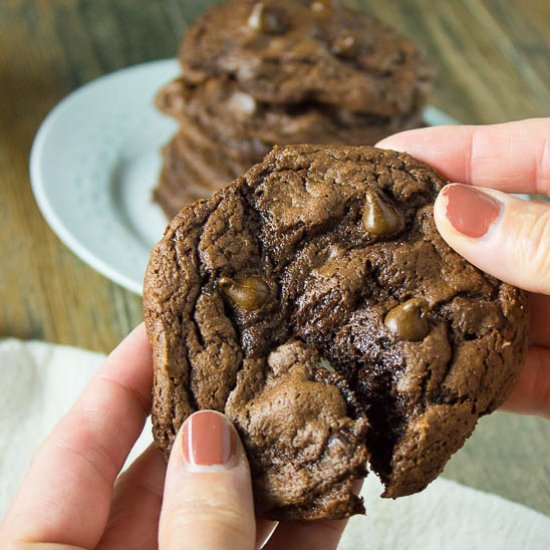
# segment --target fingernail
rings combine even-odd
[[[472,186],[457,184],[452,184],[443,189],[442,194],[447,200],[446,217],[456,231],[470,238],[479,238],[485,235],[491,226],[498,218],[502,208],[502,203],[495,198]]]
[[[182,431],[183,454],[185,464],[193,468],[212,470],[221,467],[225,469],[235,466],[236,460],[237,444],[235,430],[222,414],[212,411],[198,411],[189,417],[184,424]]]

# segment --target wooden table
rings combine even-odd
[[[28,159],[33,137],[42,119],[57,102],[74,89],[107,72],[144,61],[174,56],[184,28],[212,1],[166,0],[4,0],[0,1],[0,245],[0,335],[42,339],[106,352],[142,319],[140,299],[102,277],[74,256],[47,227],[34,202],[28,178]],[[550,2],[537,0],[446,0],[436,2],[432,0],[356,0],[349,3],[360,7],[407,33],[426,48],[439,71],[431,102],[466,123],[486,123],[547,115],[550,109]],[[467,484],[502,495],[550,514],[550,424],[536,419],[497,414],[483,420],[463,451],[452,459],[444,474]]]

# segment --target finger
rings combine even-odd
[[[550,332],[548,329],[550,326],[550,296],[541,294],[529,294],[530,325],[529,329],[530,337],[530,343],[535,345],[548,346],[550,347]]]
[[[543,417],[550,418],[550,349],[538,346],[533,346],[528,349],[526,360],[522,368],[519,379],[506,403],[504,405],[502,409],[517,413],[538,415]]]
[[[140,550],[152,549],[157,548],[158,540],[158,527],[166,470],[166,463],[160,452],[155,446],[151,445],[124,474],[119,477],[115,486],[111,511],[105,532],[98,546],[98,550],[117,550],[124,547]],[[277,522],[262,520],[256,520],[256,547],[262,547],[277,526]]]
[[[91,548],[97,544],[103,532],[109,511],[113,483],[130,450],[141,431],[150,407],[150,393],[152,382],[152,358],[143,325],[140,325],[115,349],[90,382],[77,402],[61,420],[35,453],[25,478],[5,521],[11,538],[15,540],[73,545]]]
[[[435,202],[434,213],[437,228],[446,242],[462,256],[482,270],[506,282],[535,293],[550,294],[550,203],[523,201],[499,191],[477,188],[471,186],[452,184],[446,186],[441,192]]]
[[[184,547],[208,550],[253,549],[256,535],[250,474],[247,459],[234,427],[219,413],[205,410],[194,413],[186,420],[175,441],[169,461],[159,531],[160,550],[170,550]]]
[[[152,550],[157,548],[158,534],[158,527],[166,469],[166,463],[161,452],[152,444],[118,479],[115,486],[111,511],[104,534],[98,546],[98,550],[118,550],[122,548],[130,548],[134,550]]]
[[[307,548],[315,548],[321,550],[334,550],[337,546],[348,520],[296,521],[283,522],[278,527],[266,547],[266,550],[287,550]],[[359,495],[364,480],[355,480],[352,486],[354,494]]]
[[[520,193],[550,194],[550,119],[541,118],[495,125],[477,126],[445,126],[407,131],[388,137],[377,144],[378,147],[407,152],[438,170],[448,180],[500,189],[507,192]]]
[[[308,548],[314,548],[318,550],[334,550],[337,546],[348,520],[321,520],[319,521],[292,521],[282,522],[278,527],[266,546],[266,550],[300,550]]]

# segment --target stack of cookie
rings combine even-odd
[[[311,143],[350,144],[373,144],[391,133],[421,125],[423,108],[430,85],[431,72],[420,50],[413,42],[376,20],[328,0],[234,0],[210,8],[186,33],[180,50],[181,77],[163,88],[156,97],[159,109],[179,121],[181,129],[163,150],[164,166],[154,195],[169,217],[173,215],[184,205],[209,196],[263,158],[275,144]]]

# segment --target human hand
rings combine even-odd
[[[550,196],[550,119],[529,120],[488,126],[449,126],[406,131],[383,140],[376,146],[406,152],[432,166],[451,182],[459,182],[466,185],[448,185],[440,192],[434,207],[435,222],[442,236],[452,248],[480,269],[504,281],[529,291],[530,313],[530,346],[518,381],[504,408],[512,411],[550,417],[550,202],[528,202],[512,197],[506,193],[536,194]],[[474,190],[470,185],[482,186]]]
[[[235,429],[218,413],[201,411],[191,416],[179,432],[167,467],[159,451],[152,445],[123,475],[117,477],[150,411],[153,373],[152,358],[143,325],[140,325],[113,351],[72,408],[61,420],[35,453],[25,478],[0,528],[0,547],[19,550],[108,549],[128,548],[134,550],[189,548],[202,550],[253,549],[266,539],[276,526],[273,522],[255,521],[248,463]],[[344,520],[312,522],[288,522],[279,524],[266,547],[270,550],[300,548],[335,549],[345,524]]]

